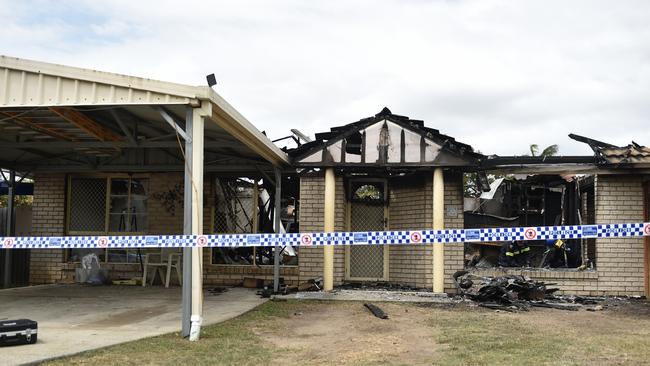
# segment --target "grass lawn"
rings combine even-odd
[[[291,364],[310,365],[333,364],[366,365],[423,365],[427,364],[446,365],[629,365],[650,364],[650,314],[647,303],[641,305],[644,311],[607,310],[599,312],[576,312],[542,309],[513,314],[496,312],[463,304],[443,307],[392,303],[378,304],[391,316],[387,321],[374,318],[359,302],[271,301],[238,318],[216,325],[203,328],[201,341],[191,343],[179,338],[179,334],[170,334],[114,346],[51,362],[46,365],[145,365],[151,364],[188,365],[276,365]]]

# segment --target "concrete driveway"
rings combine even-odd
[[[181,305],[180,288],[125,286],[95,287],[76,285],[50,285],[0,290],[0,320],[26,318],[38,321],[39,326],[38,343],[34,345],[0,347],[0,365],[13,365],[31,363],[81,352],[124,342],[171,332],[180,331],[180,315]],[[220,295],[212,295],[206,292],[204,298],[204,324],[212,324],[224,321],[246,312],[265,302],[251,290],[240,288],[230,288]]]

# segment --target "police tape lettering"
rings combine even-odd
[[[393,231],[318,233],[260,234],[163,235],[133,236],[72,236],[50,237],[0,237],[1,247],[5,249],[102,248],[143,248],[166,247],[228,247],[281,246],[362,245],[395,245],[450,244],[468,242],[494,242],[518,240],[533,240],[599,238],[650,236],[650,223],[623,223],[619,224],[524,227],[504,228],[476,228],[468,229]]]

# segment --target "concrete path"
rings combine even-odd
[[[0,365],[15,365],[32,363],[147,337],[173,332],[180,331],[180,317],[181,305],[180,288],[125,286],[93,287],[78,285],[50,285],[0,290],[0,320],[26,318],[38,321],[39,326],[38,343],[34,345],[0,347]],[[204,324],[213,324],[230,319],[248,311],[265,302],[251,290],[240,288],[231,288],[219,295],[204,294]]]
[[[407,291],[368,290],[350,290],[344,289],[342,290],[336,289],[331,292],[300,292],[292,294],[274,296],[274,298],[281,299],[314,300],[331,300],[354,301],[394,302],[438,303],[454,303],[461,302],[462,300],[450,297],[446,294],[435,294],[431,292]]]

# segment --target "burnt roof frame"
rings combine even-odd
[[[338,130],[350,126],[346,131],[340,132],[333,138],[327,139],[327,141],[312,141],[315,145],[299,155],[292,157],[292,164],[297,167],[330,166],[346,167],[381,166],[389,167],[391,166],[414,167],[432,167],[431,163],[424,165],[420,162],[412,163],[401,162],[397,163],[348,163],[342,162],[333,164],[320,162],[318,166],[316,163],[301,163],[298,161],[320,151],[324,151],[330,146],[349,137],[358,132],[374,124],[387,120],[397,125],[432,141],[440,145],[440,150],[452,154],[465,160],[467,155],[475,160],[465,167],[480,166],[480,162],[486,157],[482,154],[474,152],[472,146],[456,141],[453,137],[442,134],[436,129],[425,127],[423,120],[413,120],[407,117],[393,114],[386,108],[374,116],[366,118],[341,126],[331,128],[329,132],[321,133],[324,134],[333,134]],[[450,148],[450,145],[456,145],[459,151]]]

